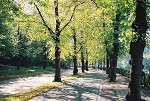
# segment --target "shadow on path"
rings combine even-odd
[[[101,74],[96,72],[96,73],[91,72],[91,73],[85,75],[81,77],[71,81],[58,88],[52,90],[48,92],[44,93],[41,95],[30,100],[28,101],[100,101],[98,100],[100,95],[99,89],[100,85],[100,80]]]

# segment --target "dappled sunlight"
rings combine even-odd
[[[30,72],[34,72],[36,70],[27,70]]]
[[[109,80],[108,76],[104,71],[96,69],[91,69],[90,72],[82,76],[76,76],[80,78],[70,78],[72,76],[69,76],[69,78],[69,79],[64,80],[62,83],[55,88],[55,87],[49,91],[47,89],[45,93],[39,93],[40,95],[36,97],[34,97],[27,101],[126,101],[125,98],[126,95],[128,90],[128,82],[129,80],[124,78],[123,76],[117,74],[116,82],[112,83],[109,82]],[[37,76],[31,77],[21,78],[9,80],[5,80],[4,82],[0,82],[1,83],[0,88],[0,92],[1,96],[3,95],[7,95],[16,93],[20,92],[21,93],[35,87],[40,85],[44,83],[42,82],[51,82],[48,80],[51,80],[52,81],[54,76],[53,73],[51,74],[42,74]],[[64,74],[64,73],[66,74],[62,76],[64,76],[70,75],[72,70],[68,70],[64,72],[61,73]],[[146,94],[142,93],[142,98],[149,100],[149,98]],[[49,86],[55,86],[50,83]],[[47,88],[47,86],[44,87]],[[23,96],[26,97],[26,96],[27,95]]]
[[[93,72],[88,74],[87,74],[79,78],[69,81],[64,85],[58,88],[52,90],[41,95],[40,95],[38,99],[36,97],[31,100],[28,101],[41,101],[41,99],[45,99],[42,101],[46,100],[51,101],[97,101],[95,100],[100,101],[98,100],[100,95],[98,94],[100,94],[99,90],[100,82],[100,75],[99,73],[95,73],[93,76]],[[95,83],[96,82],[98,83]]]
[[[13,94],[20,93],[36,86],[38,86],[45,83],[52,82],[54,79],[54,73],[50,72],[49,74],[43,74],[35,75],[28,77],[22,77],[14,79],[4,80],[5,81],[0,81],[0,96],[4,95],[8,95]],[[68,70],[70,71],[64,71],[62,72],[62,76],[64,77],[68,75],[70,75],[71,71],[73,70]],[[66,72],[70,72],[70,73],[66,73]]]

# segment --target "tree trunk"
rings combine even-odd
[[[94,65],[92,60],[92,68],[94,68]]]
[[[86,71],[90,70],[88,68],[88,60],[86,60]]]
[[[84,55],[82,47],[81,50],[81,58],[82,68],[82,72],[84,72],[85,65],[84,60]]]
[[[76,34],[75,29],[72,29],[74,34],[73,36],[74,42],[74,53],[73,60],[74,66],[73,75],[77,75],[78,74],[77,63],[77,59],[76,55],[77,57],[76,44]]]
[[[100,70],[102,70],[102,58],[100,61]]]
[[[55,80],[53,81],[57,82],[61,82],[61,78],[60,63],[60,53],[61,55],[60,46],[60,25],[58,11],[58,0],[56,0],[54,1],[55,9],[56,23],[56,28],[55,32],[56,30],[55,34],[56,32],[55,43]]]
[[[109,59],[109,54],[107,50],[106,57],[106,74],[109,74],[109,64],[110,66],[109,62],[110,64]]]
[[[105,70],[105,58],[104,56],[103,65],[103,70]]]
[[[98,69],[100,69],[100,59],[98,62]]]
[[[129,84],[129,89],[128,93],[126,97],[127,101],[145,101],[141,99],[141,82],[142,70],[144,67],[143,62],[142,64],[143,60],[143,53],[146,43],[145,41],[146,31],[148,27],[147,28],[146,13],[146,0],[136,0],[136,16],[135,20],[132,25],[133,32],[135,32],[135,33],[132,40],[130,44],[130,50],[129,54],[131,55],[131,82]]]
[[[60,64],[60,52],[61,54],[60,49],[58,44],[56,44],[55,49],[55,80],[53,81],[57,82],[61,82],[61,77]]]
[[[116,82],[116,75],[117,61],[119,49],[118,42],[119,42],[118,37],[119,33],[118,35],[119,29],[119,22],[121,13],[117,13],[116,16],[116,20],[114,24],[114,37],[113,50],[113,64],[111,73],[110,82]]]
[[[86,49],[86,71],[90,70],[88,68],[88,53]]]
[[[111,55],[110,57],[110,64],[109,73],[109,77],[108,75],[109,79],[111,76],[112,68],[113,60]]]

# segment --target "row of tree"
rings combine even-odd
[[[143,52],[145,45],[145,40],[147,27],[146,14],[146,0],[126,0],[128,1],[113,0],[109,1],[109,0],[68,0],[34,0],[30,1],[26,0],[2,0],[0,3],[0,45],[0,62],[4,64],[10,64],[17,65],[17,69],[20,69],[20,66],[29,64],[30,65],[37,65],[44,64],[44,68],[46,68],[46,62],[47,60],[53,64],[54,63],[56,71],[54,81],[59,82],[61,81],[61,70],[60,61],[64,61],[68,62],[73,61],[74,67],[73,74],[76,75],[78,74],[77,63],[82,63],[82,72],[84,72],[84,69],[88,70],[88,64],[107,60],[106,63],[106,72],[110,77],[110,82],[116,82],[116,71],[118,58],[122,58],[124,55],[128,54],[130,48],[131,62],[132,67],[131,80],[130,86],[131,92],[127,95],[131,95],[127,98],[132,101],[140,101],[141,97],[140,92],[140,87],[141,72],[143,68],[142,62]]]

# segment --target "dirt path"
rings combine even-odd
[[[47,92],[42,94],[39,96],[32,98],[34,99],[28,100],[31,101],[101,101],[99,100],[100,98],[100,83],[102,78],[102,74],[100,72],[99,74],[100,69],[97,73],[97,71],[93,70],[91,70],[91,72],[81,77],[70,81],[66,84],[55,89],[53,89]]]
[[[54,79],[54,74],[55,73],[51,72],[48,74],[40,74],[35,76],[29,77],[23,77],[12,79],[11,79],[0,81],[0,96],[14,94],[19,93],[34,87],[37,86],[38,86],[44,83],[52,82]],[[62,74],[62,78],[66,76],[72,75],[73,74],[72,72],[73,70],[71,69],[66,70],[62,71],[61,76]],[[80,70],[79,71],[80,73]]]
[[[38,96],[31,99],[28,101],[126,101],[125,98],[126,93],[127,95],[127,91],[128,83],[129,81],[122,76],[117,74],[117,82],[115,83],[109,83],[109,79],[107,74],[104,73],[106,72],[101,70],[95,69],[90,69],[90,73],[88,73],[85,75],[73,80],[71,80],[62,86],[59,87],[51,90]],[[0,95],[6,95],[18,93],[42,84],[44,83],[51,82],[53,81],[54,77],[54,73],[49,73],[51,74],[43,74],[32,77],[25,77],[21,78],[13,79],[8,80],[0,81]],[[62,72],[62,78],[69,75],[72,75],[72,69],[65,71]],[[142,92],[142,98],[147,99],[145,100],[150,101],[150,96],[147,94]],[[78,71],[81,72],[81,70]]]
[[[91,72],[81,77],[71,81],[64,85],[59,87],[60,88],[53,89],[49,91],[31,99],[28,101],[126,101],[125,98],[125,97],[127,93],[128,83],[129,81],[122,76],[117,74],[117,82],[115,83],[111,83],[107,82],[109,81],[108,75],[103,71],[95,69],[92,69]],[[144,98],[148,101],[150,101],[150,97],[143,93],[142,94],[142,98]]]

